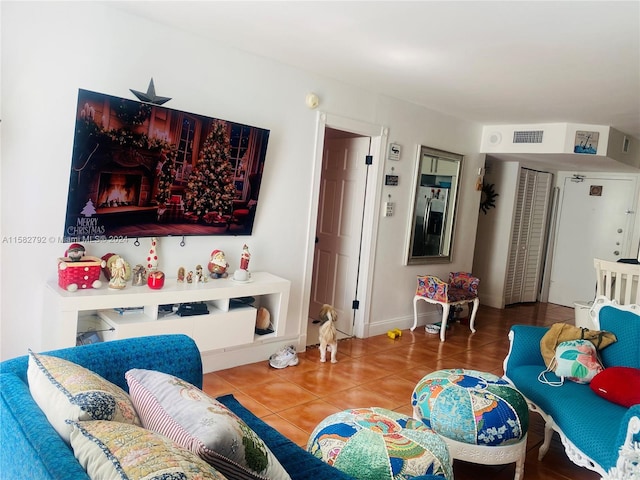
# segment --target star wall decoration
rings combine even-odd
[[[161,105],[172,99],[171,98],[158,96],[156,95],[154,83],[153,78],[151,78],[148,88],[146,93],[131,89],[129,90],[140,100],[149,103],[157,105]]]

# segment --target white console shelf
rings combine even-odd
[[[45,350],[74,346],[79,332],[83,331],[83,324],[97,321],[103,340],[108,340],[161,334],[178,333],[187,334],[195,340],[201,353],[279,341],[285,332],[290,286],[290,281],[265,272],[254,272],[249,282],[240,283],[230,279],[211,279],[207,282],[198,284],[178,283],[176,279],[167,278],[163,288],[155,291],[146,286],[128,286],[121,290],[113,290],[104,285],[99,289],[91,289],[69,292],[58,286],[57,282],[49,282],[45,291],[44,315],[45,319],[43,341]],[[174,313],[161,311],[158,306],[192,302],[206,302],[209,314],[190,316],[179,316]],[[256,313],[258,307],[265,307],[270,313],[273,331],[262,336],[255,333]],[[115,308],[144,307],[141,312],[120,314]],[[230,300],[253,296],[252,306],[240,305]]]

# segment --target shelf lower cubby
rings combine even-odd
[[[189,317],[193,319],[193,332],[192,336],[201,351],[215,350],[223,348],[236,346],[253,342],[256,319],[256,309],[250,306],[246,306],[229,310],[221,314],[213,312],[211,308],[209,315],[201,315]]]
[[[175,312],[160,316],[156,318],[143,312],[121,314],[113,309],[101,310],[97,312],[98,316],[108,325],[114,329],[109,339],[123,338],[170,333],[181,333],[191,336],[196,342],[201,351],[213,350],[252,342],[255,328],[256,316],[256,309],[251,306],[238,307],[228,310],[220,310],[217,306],[219,302],[207,302],[208,314],[185,316],[179,316]]]
[[[183,317],[173,315],[169,317],[155,318],[142,313],[133,313],[122,315],[113,310],[101,310],[97,313],[107,324],[114,328],[112,339],[118,339],[151,335],[155,335],[176,333],[180,333],[192,336],[192,327],[191,322],[185,321]]]

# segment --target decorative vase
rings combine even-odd
[[[157,237],[152,237],[151,241],[151,245],[147,259],[147,270],[154,271],[158,269],[158,265],[157,242]]]

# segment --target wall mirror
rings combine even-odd
[[[446,263],[451,261],[453,233],[461,167],[463,156],[454,153],[442,151],[424,146],[419,146],[415,172],[415,192],[413,200],[407,260],[408,264]]]

